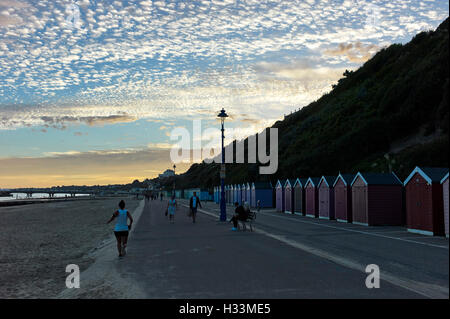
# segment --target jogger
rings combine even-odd
[[[123,257],[126,253],[126,249],[129,231],[132,227],[133,219],[131,215],[128,211],[124,209],[125,207],[125,203],[122,199],[119,203],[119,209],[115,212],[107,223],[108,224],[116,218],[118,218],[114,229],[114,233],[116,237],[117,242],[117,246],[119,257]],[[130,224],[128,227],[128,219],[130,219]]]

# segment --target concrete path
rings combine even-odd
[[[149,298],[448,298],[448,240],[427,238],[406,233],[402,228],[370,228],[265,211],[258,214],[255,232],[231,232],[231,224],[218,222],[218,206],[212,203],[206,204],[198,214],[195,225],[187,216],[187,206],[178,207],[175,224],[170,224],[164,213],[167,201],[148,201],[130,240],[127,257],[116,263],[116,269],[122,278],[135,284]],[[366,278],[365,267],[369,264],[377,264],[381,270],[381,289],[367,289],[365,283]],[[231,216],[231,207],[227,216]]]

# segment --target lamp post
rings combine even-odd
[[[224,124],[225,120],[228,116],[223,108],[222,109],[221,111],[218,115],[221,121],[222,143],[222,154],[221,169],[220,173],[221,187],[220,211],[220,221],[226,221],[227,217],[226,216],[226,212],[225,191],[225,159],[224,138],[225,138],[224,133]]]
[[[173,192],[173,195],[177,195],[175,193],[175,182],[176,174],[175,172],[176,166],[174,163],[173,167],[174,175]]]

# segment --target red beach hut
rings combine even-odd
[[[402,191],[402,183],[394,173],[364,173],[358,172],[352,183],[352,223],[369,226],[376,225],[402,225]]]
[[[354,178],[355,174],[339,174],[334,183],[335,203],[335,217],[337,221],[341,222],[345,222],[352,223],[352,197],[351,184]]]
[[[291,213],[291,215],[294,211],[294,190],[293,186],[295,182],[294,180],[288,179],[287,179],[284,185],[285,199],[285,207],[284,212],[287,213]]]
[[[294,184],[294,214],[301,215],[305,215],[305,189],[304,187],[307,181],[307,179],[303,178],[297,178]]]
[[[337,176],[323,176],[320,180],[318,185],[319,201],[319,218],[324,219],[335,219],[335,207],[334,188],[333,186]]]
[[[317,188],[319,181],[320,183],[320,178],[316,177],[313,177],[308,179],[306,184],[305,187],[305,194],[306,206],[305,204],[306,212],[306,216],[311,217],[317,218],[318,216],[318,208],[319,204],[318,199],[318,188]]]
[[[441,181],[448,172],[448,168],[440,168],[416,167],[404,182],[406,197],[406,222],[408,231],[428,235],[445,235],[444,218],[443,189]]]
[[[285,191],[283,186],[284,184],[284,182],[280,180],[278,180],[276,186],[276,211],[279,212],[284,212],[285,208],[285,198],[284,200],[285,195]]]
[[[441,181],[441,183],[443,186],[443,193],[444,211],[445,231],[446,237],[449,237],[449,173],[447,173]]]

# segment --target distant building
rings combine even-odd
[[[130,191],[130,193],[137,194],[141,194],[147,190],[144,188],[132,188]]]
[[[160,174],[159,173],[159,177],[160,179],[164,178],[173,177],[175,176],[175,172],[173,170],[167,169],[164,173]]]

